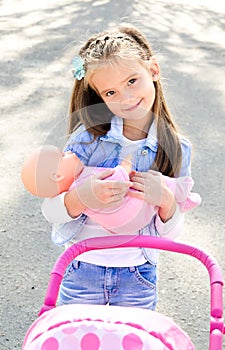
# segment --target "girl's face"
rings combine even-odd
[[[130,60],[120,59],[118,63],[109,63],[102,66],[93,73],[90,79],[90,83],[101,97],[113,114],[122,118],[126,121],[135,121],[143,119],[146,122],[151,120],[151,113],[155,97],[155,88],[153,82],[153,72],[158,74],[159,70],[158,64],[156,62],[150,69],[150,63],[148,68],[144,66],[137,60]]]

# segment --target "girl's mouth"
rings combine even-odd
[[[128,108],[124,109],[121,109],[126,112],[127,112],[135,110],[137,108],[139,108],[137,107],[141,104],[142,100],[141,98],[139,101],[139,102],[132,106]]]

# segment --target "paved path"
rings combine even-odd
[[[0,169],[1,187],[0,238],[1,249],[0,258],[1,277],[0,288],[0,349],[5,350],[20,349],[24,335],[30,324],[35,320],[46,289],[50,269],[61,250],[53,245],[50,239],[50,227],[40,213],[40,201],[32,197],[23,189],[20,179],[20,171],[23,160],[33,149],[44,143],[64,144],[65,124],[72,78],[69,70],[71,59],[76,52],[73,48],[89,34],[121,20],[131,20],[145,31],[159,57],[167,99],[173,113],[182,130],[193,142],[193,176],[196,182],[195,190],[201,193],[204,202],[200,208],[187,215],[184,235],[181,240],[200,246],[213,254],[225,272],[224,252],[225,248],[224,238],[225,168],[225,125],[224,118],[225,104],[224,75],[225,48],[224,31],[225,27],[224,18],[225,9],[221,1],[183,1],[123,0],[76,1],[72,0],[12,1],[8,0],[1,3],[0,82],[1,107],[0,128]],[[160,291],[159,311],[169,315],[187,331],[196,345],[197,350],[207,350],[209,316],[208,277],[201,265],[185,257],[166,253],[162,253],[159,267]]]

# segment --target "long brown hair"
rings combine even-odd
[[[80,50],[79,55],[84,61],[84,66],[86,73],[84,78],[80,80],[75,80],[75,82],[71,97],[69,116],[69,135],[82,123],[93,136],[93,140],[98,136],[106,134],[110,130],[112,114],[102,99],[92,87],[88,84],[88,79],[95,69],[101,65],[116,57],[129,58],[136,58],[140,61],[145,62],[149,61],[153,55],[150,45],[144,35],[134,26],[125,24],[120,26],[115,30],[105,31],[99,34],[93,35]],[[151,168],[155,170],[159,171],[165,175],[173,177],[178,175],[181,167],[182,152],[177,130],[168,108],[164,97],[160,80],[154,81],[156,95],[152,110],[157,126],[157,132],[158,148],[154,163]]]

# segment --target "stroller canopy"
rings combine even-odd
[[[22,350],[117,350],[194,350],[194,346],[186,333],[173,322],[170,318],[159,313],[143,309],[112,306],[84,305],[73,304],[61,306],[55,308],[42,314],[33,324],[29,329],[24,340],[23,346]]]

